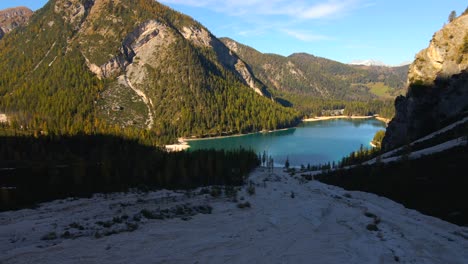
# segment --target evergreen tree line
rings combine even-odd
[[[406,159],[404,155],[401,160],[387,164],[377,162],[375,165],[357,166],[350,169],[343,169],[328,171],[324,174],[314,177],[325,183],[339,186],[348,190],[356,190],[378,194],[396,201],[409,208],[415,209],[425,214],[435,216],[459,225],[468,225],[468,210],[466,186],[468,186],[468,179],[465,174],[468,169],[468,146],[462,146],[415,160]]]
[[[344,115],[350,116],[355,115],[368,116],[377,114],[382,117],[392,119],[395,113],[394,102],[391,100],[379,100],[357,101],[336,100],[330,99],[322,99],[304,96],[289,94],[285,94],[284,98],[289,101],[298,103],[293,107],[300,111],[303,116],[310,117],[322,116],[325,111],[344,109]]]
[[[343,157],[339,163],[338,161],[338,167],[341,168],[348,166],[359,164],[374,158],[381,154],[381,148],[379,147],[366,148],[361,144],[359,150],[351,152],[348,156]]]
[[[209,185],[239,185],[243,183],[249,172],[260,164],[256,154],[251,151],[243,149],[228,151],[205,150],[201,151],[169,153],[157,148],[140,144],[135,140],[129,140],[119,137],[100,135],[88,136],[84,134],[74,136],[44,136],[37,138],[26,136],[18,136],[0,137],[0,210],[6,210],[19,208],[50,200],[75,196],[86,197],[98,192],[107,192],[126,191],[130,188],[153,189],[165,188],[176,189],[186,189]]]

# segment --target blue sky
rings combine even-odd
[[[226,0],[160,0],[165,4],[196,19],[207,27],[216,37],[229,37],[265,53],[274,53],[287,56],[295,52],[304,52],[346,63],[354,60],[375,59],[391,65],[412,61],[416,53],[427,46],[433,34],[446,23],[450,11],[454,10],[460,15],[468,5],[467,1],[455,0],[391,0]],[[34,10],[44,5],[46,0],[0,0],[0,9],[22,5],[27,6]]]

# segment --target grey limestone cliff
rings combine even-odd
[[[390,123],[385,137],[382,144],[384,149],[391,149],[402,145],[436,130],[442,126],[462,115],[468,110],[468,13],[457,18],[434,34],[429,46],[417,54],[414,62],[410,67],[408,75],[408,90],[406,96],[400,96],[395,100],[396,115]]]

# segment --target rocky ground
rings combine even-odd
[[[363,192],[350,192],[315,181],[305,181],[299,176],[292,176],[277,168],[271,173],[260,167],[250,176],[250,183],[241,188],[208,187],[190,191],[129,192],[106,195],[96,195],[89,199],[68,199],[42,204],[39,208],[0,213],[0,263],[312,263],[465,263],[468,258],[468,228],[457,226],[432,217],[428,217],[385,198]]]

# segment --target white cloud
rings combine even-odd
[[[222,1],[218,0],[161,0],[161,2],[169,4],[174,4],[198,7],[205,7],[215,11],[224,13],[235,16],[250,15],[278,15],[304,19],[320,19],[336,17],[341,17],[342,14],[359,6],[363,0],[318,0],[314,1],[292,0],[226,0]]]
[[[306,9],[299,13],[302,18],[311,19],[316,19],[337,15],[344,11],[349,4],[345,1],[343,2],[331,2],[319,4],[316,5]]]
[[[234,22],[230,22],[231,29],[241,36],[246,37],[263,35],[273,32],[279,32],[288,36],[304,42],[309,42],[331,40],[334,38],[308,30],[318,25],[312,23],[315,21],[319,23],[341,19],[352,12],[364,7],[375,0],[223,0],[158,0],[164,3],[169,4],[182,5],[207,9],[225,15],[230,16],[235,18]],[[319,32],[327,32],[322,27]]]
[[[288,35],[293,37],[299,40],[307,42],[319,41],[326,40],[331,40],[331,38],[327,36],[318,34],[315,34],[311,32],[303,31],[292,30],[286,29],[281,30],[281,31]]]

